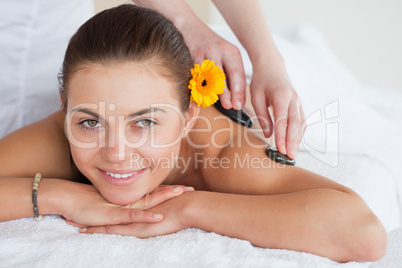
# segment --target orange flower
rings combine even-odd
[[[215,103],[218,99],[218,95],[223,93],[225,86],[225,75],[221,69],[217,66],[215,66],[214,61],[204,60],[201,65],[195,63],[195,67],[191,69],[192,79],[190,80],[188,88],[191,90],[191,95],[190,99],[195,101],[199,105],[197,106],[203,105],[203,107],[207,107]]]

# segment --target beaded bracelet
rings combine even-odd
[[[40,180],[42,179],[42,175],[41,173],[37,173],[35,176],[34,182],[33,185],[33,192],[32,197],[33,207],[34,211],[35,219],[39,221],[43,219],[43,216],[39,214],[37,202],[37,191],[39,184]]]

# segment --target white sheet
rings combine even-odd
[[[326,154],[314,157],[308,147],[302,147],[297,160],[297,165],[331,178],[350,187],[359,193],[382,221],[388,231],[401,227],[400,195],[401,191],[401,170],[397,167],[401,158],[395,153],[402,149],[396,133],[401,130],[401,120],[396,116],[392,118],[386,116],[392,111],[402,112],[398,104],[402,99],[398,94],[386,95],[376,89],[365,87],[358,82],[335,57],[318,33],[309,26],[279,27],[274,31],[277,43],[286,60],[289,72],[294,85],[302,99],[307,118],[320,108],[325,119],[325,105],[338,101],[338,115],[326,121],[339,124],[339,138],[333,137],[325,142],[325,120],[312,125],[307,128],[305,143],[316,150],[328,149]],[[125,237],[113,235],[83,235],[78,233],[78,229],[67,225],[57,216],[46,216],[43,222],[37,222],[32,218],[0,223],[0,267],[19,266],[62,267],[130,267],[134,266],[147,267],[208,267],[212,266],[225,267],[339,267],[369,267],[371,263],[353,263],[339,264],[318,256],[286,250],[263,249],[254,247],[248,242],[194,229],[185,230],[175,234],[142,240],[132,237]],[[389,250],[401,248],[401,239],[390,239]],[[336,145],[339,139],[339,162],[335,167],[325,163],[337,159]],[[225,29],[217,29],[231,40]],[[400,231],[393,231],[390,238],[397,237]],[[250,75],[250,65],[246,61],[246,70]],[[397,260],[397,257],[391,256],[389,261]],[[336,111],[327,109],[327,113]],[[399,125],[392,120],[399,120]],[[388,155],[394,158],[385,159]],[[397,103],[394,107],[389,103]]]

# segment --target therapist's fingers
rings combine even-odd
[[[276,146],[279,152],[283,154],[287,154],[286,147],[286,137],[288,125],[288,112],[289,102],[285,101],[273,101],[274,124],[275,140]]]
[[[221,47],[217,47],[213,46],[214,47],[210,47],[204,57],[205,59],[209,59],[214,61],[216,67],[218,65],[221,70],[225,71],[224,63],[222,57],[223,52],[222,53],[216,53],[221,49],[224,51]],[[229,109],[233,108],[231,98],[231,92],[228,86],[228,78],[226,73],[225,86],[224,91],[223,93],[219,95],[219,99],[224,109]]]
[[[294,101],[293,101],[289,103],[288,125],[286,139],[286,148],[287,154],[290,158],[294,159],[296,156],[299,146],[301,139],[301,128],[300,109],[298,104]]]
[[[300,121],[301,127],[301,140],[303,137],[304,133],[307,126],[306,125],[304,112],[302,106],[303,105],[299,105],[300,111],[300,117],[301,123]]]
[[[189,46],[189,49],[193,58],[195,64],[201,64],[205,58],[206,57],[205,52],[204,50],[200,49],[200,47],[196,46]]]
[[[273,125],[271,117],[268,111],[267,103],[265,100],[264,92],[262,91],[255,90],[251,90],[251,101],[257,117],[262,130],[265,137],[267,138],[271,136],[273,132]]]
[[[230,91],[231,98],[231,102],[234,109],[239,110],[243,107],[245,103],[246,93],[246,82],[245,73],[244,69],[241,55],[239,50],[235,45],[230,45],[224,52],[222,62],[223,60],[223,67],[226,75],[226,79],[227,85]],[[223,105],[227,103],[226,95],[221,94],[223,98]],[[226,108],[225,106],[222,107]]]
[[[219,99],[223,107],[224,108],[228,110],[233,108],[231,100],[231,95],[230,91],[227,86],[226,86],[223,93],[219,95]]]

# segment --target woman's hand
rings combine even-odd
[[[265,137],[270,137],[273,133],[275,128],[275,140],[276,146],[281,153],[286,154],[293,159],[295,158],[302,138],[302,130],[304,122],[304,114],[300,100],[289,79],[282,59],[279,59],[274,62],[272,60],[264,62],[258,66],[253,67],[254,70],[250,86],[251,100]],[[267,109],[272,105],[273,113],[273,120]]]
[[[159,222],[163,220],[163,214],[147,211],[149,209],[172,198],[179,196],[185,192],[195,190],[191,187],[187,187],[178,185],[163,185],[158,188],[152,193],[145,196],[136,202],[126,206],[121,206],[112,204],[105,200],[97,190],[91,185],[82,184],[63,180],[52,180],[64,189],[57,192],[58,196],[57,203],[61,205],[57,213],[63,216],[67,223],[78,227],[93,226],[99,226],[131,223],[136,222]]]
[[[160,222],[137,222],[126,224],[110,225],[94,227],[82,228],[79,232],[89,234],[98,233],[113,234],[117,234],[130,236],[134,236],[140,238],[145,238],[169,234],[191,227],[189,222],[191,221],[190,217],[186,214],[190,209],[192,201],[196,195],[193,194],[198,192],[189,191],[181,195],[166,201],[152,208],[153,211],[164,215],[164,220]]]

